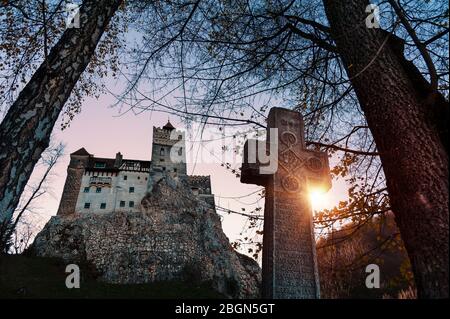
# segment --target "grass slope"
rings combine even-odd
[[[205,284],[200,286],[178,281],[170,282],[162,282],[147,284],[137,284],[129,285],[109,284],[96,281],[92,273],[85,267],[80,266],[81,280],[80,289],[68,289],[65,285],[66,274],[65,269],[65,263],[58,259],[25,256],[21,255],[0,256],[0,298],[148,298],[169,299],[192,298],[204,299],[224,297]]]

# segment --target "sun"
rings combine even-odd
[[[322,190],[318,189],[314,189],[309,191],[309,196],[312,210],[315,211],[315,210],[319,210],[327,206],[327,198],[326,194],[327,193]]]

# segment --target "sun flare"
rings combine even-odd
[[[323,191],[316,189],[309,191],[309,193],[310,201],[312,210],[315,211],[315,210],[319,210],[327,206],[327,194]]]

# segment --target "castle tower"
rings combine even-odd
[[[161,128],[153,127],[152,159],[151,162],[150,176],[148,186],[148,191],[151,191],[154,184],[164,176],[168,174],[172,176],[186,176],[187,172],[186,161],[185,132],[177,130],[169,121]]]
[[[75,210],[82,181],[85,169],[88,166],[89,160],[92,155],[87,152],[85,148],[81,148],[75,152],[70,154],[70,162],[67,171],[67,176],[64,187],[62,196],[58,210],[57,215],[63,215],[72,214]]]
[[[181,131],[176,130],[169,120],[162,128],[153,127],[152,159],[152,169],[164,173],[176,173],[176,175],[187,175],[186,163],[185,140],[185,133]]]

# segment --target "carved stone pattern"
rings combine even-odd
[[[299,190],[300,184],[299,180],[294,176],[292,175],[286,175],[282,180],[282,185],[285,190],[289,192],[295,192]]]
[[[289,148],[297,143],[297,137],[294,133],[287,131],[286,131],[282,133],[281,137],[281,141]]]
[[[280,159],[279,163],[288,173],[292,173],[303,165],[303,161],[295,154],[295,152],[290,149],[287,150],[280,154]]]
[[[306,164],[309,170],[310,169],[312,171],[317,172],[322,170],[323,168],[323,164],[321,160],[319,158],[315,157],[312,157],[307,160],[307,164]]]

